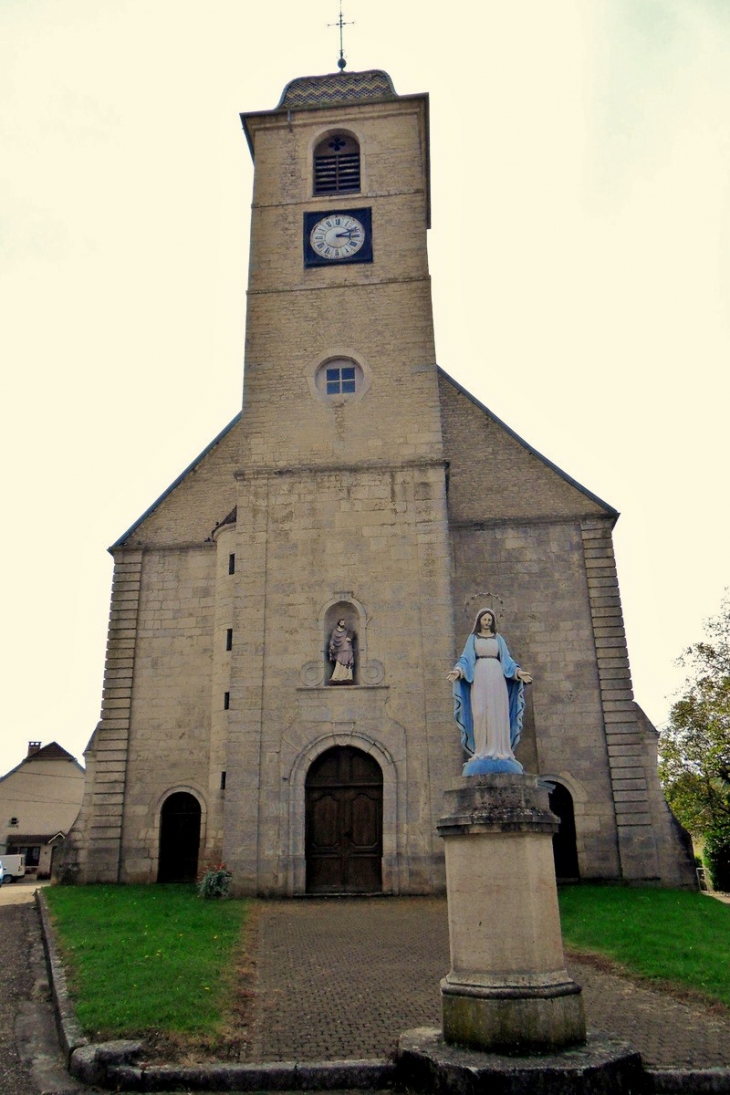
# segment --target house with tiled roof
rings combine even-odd
[[[27,757],[0,779],[0,854],[25,854],[26,874],[40,878],[49,878],[54,850],[64,839],[77,817],[83,797],[84,769],[70,753],[54,741],[43,747],[41,742],[33,741],[29,743]]]

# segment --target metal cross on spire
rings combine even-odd
[[[343,71],[347,63],[344,56],[343,43],[343,27],[347,25],[354,25],[354,21],[346,22],[343,19],[342,4],[342,0],[340,0],[339,7],[339,18],[337,22],[332,24],[328,24],[328,26],[335,26],[339,27],[340,47],[340,54],[337,64],[340,71]]]

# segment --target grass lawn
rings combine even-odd
[[[234,1011],[241,1026],[242,987],[250,974],[245,949],[251,902],[236,900],[202,900],[193,885],[96,886],[48,887],[44,892],[54,922],[79,1022],[94,1039],[136,1035],[149,1032],[212,1044],[225,1033],[226,1024]]]
[[[613,886],[582,885],[562,888],[559,895],[565,950],[606,956],[626,972],[712,998],[730,1007],[730,906],[698,893],[666,889]]]
[[[173,885],[48,887],[44,892],[53,918],[79,1021],[93,1039],[130,1036],[143,1037],[150,1051],[171,1059],[182,1052],[240,1059],[249,1039],[252,970],[247,952],[257,905],[239,900],[208,901],[198,898],[194,887]],[[628,973],[730,1005],[730,907],[700,894],[665,889],[582,885],[564,888],[559,895],[566,951],[603,956]]]

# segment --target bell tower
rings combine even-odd
[[[359,750],[376,760],[383,778],[382,887],[386,892],[429,892],[442,886],[442,856],[434,830],[444,788],[459,771],[460,755],[443,675],[454,653],[446,485],[426,241],[429,223],[428,96],[397,96],[386,72],[372,71],[298,79],[288,85],[276,110],[241,115],[255,166],[236,534],[230,705],[225,722],[225,860],[251,892],[301,892],[308,886],[304,786],[310,765],[326,748]],[[327,633],[341,613],[356,643],[354,680],[338,687],[328,676]]]
[[[286,89],[277,110],[241,116],[255,162],[246,352],[245,411],[251,432],[242,462],[268,466],[319,465],[346,458],[347,462],[443,458],[426,241],[429,223],[428,96],[397,96],[385,72],[365,72],[294,80]],[[342,374],[333,374],[328,391],[326,363],[350,361],[356,391],[333,389]]]

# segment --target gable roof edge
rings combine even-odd
[[[437,366],[439,374],[467,398],[527,451],[538,459],[547,467],[558,475],[568,484],[605,510],[612,519],[614,526],[620,515],[619,511],[574,479],[522,438],[507,424],[496,415],[471,393],[445,371],[441,366]]]
[[[67,756],[57,756],[50,758],[56,760],[72,762],[83,775],[86,770],[78,761],[75,756],[66,750],[61,746],[57,746]],[[20,762],[7,772],[0,776],[0,783],[4,781],[24,767],[36,754],[32,754],[22,758]],[[48,745],[58,745],[58,743],[53,742]]]
[[[221,440],[225,437],[241,418],[243,412],[239,411],[233,418],[206,447],[160,495],[144,512],[107,550],[111,552],[124,546],[129,537],[182,482]]]

